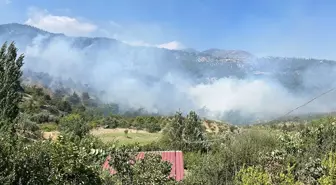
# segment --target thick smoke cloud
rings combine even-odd
[[[44,72],[56,77],[60,77],[67,81],[70,77],[73,81],[88,84],[99,92],[104,91],[105,95],[99,94],[99,98],[105,101],[118,103],[124,107],[144,108],[148,111],[166,114],[180,110],[187,112],[191,110],[197,110],[202,115],[218,119],[227,119],[231,120],[238,115],[246,117],[250,121],[257,119],[271,119],[284,114],[330,88],[336,86],[335,81],[336,77],[335,68],[329,65],[313,66],[299,71],[302,77],[301,88],[299,92],[290,90],[281,83],[274,77],[273,73],[284,70],[287,66],[282,63],[276,62],[260,63],[260,61],[247,61],[252,66],[264,75],[257,77],[252,73],[243,78],[233,78],[221,77],[206,83],[191,76],[181,66],[176,58],[166,54],[163,49],[144,47],[132,47],[126,44],[109,44],[103,41],[81,48],[82,44],[87,46],[87,43],[80,43],[73,38],[61,36],[53,38],[49,35],[40,35],[31,40],[35,32],[27,29],[19,34],[5,32],[4,36],[0,35],[0,42],[12,39],[16,41],[20,49],[26,56],[24,68],[37,72]],[[313,4],[314,9],[313,14],[306,1],[301,0],[276,3],[266,3],[270,11],[275,8],[284,7],[276,21],[269,16],[249,16],[240,22],[224,21],[232,15],[219,17],[221,22],[195,19],[194,16],[205,17],[210,13],[199,11],[190,15],[196,22],[205,21],[211,23],[224,24],[225,30],[208,28],[206,32],[214,36],[205,39],[198,36],[203,32],[190,27],[187,34],[172,27],[154,24],[133,22],[126,25],[113,22],[107,23],[103,20],[95,22],[93,27],[95,31],[87,34],[78,33],[73,35],[105,36],[117,39],[131,45],[156,46],[176,40],[193,47],[205,49],[213,47],[241,49],[260,55],[328,58],[335,59],[334,47],[336,42],[334,35],[336,28],[335,24],[329,24],[335,21],[334,8],[327,3]],[[0,4],[0,23],[16,22],[27,23],[52,31],[62,32],[66,34],[73,33],[69,31],[73,26],[61,26],[56,29],[62,21],[68,25],[67,21],[72,20],[76,23],[84,22],[65,13],[67,16],[58,16],[50,12],[36,8],[29,9],[27,17],[15,1],[9,5],[3,0]],[[297,110],[293,114],[334,111],[336,107],[334,99],[336,93],[330,93]],[[202,10],[207,10],[214,12],[208,3],[201,3]],[[185,4],[189,9],[198,4]],[[236,8],[227,3],[228,10]],[[201,73],[212,73],[201,69]],[[41,26],[42,23],[49,23],[53,23]],[[230,14],[231,11],[221,11]],[[199,23],[194,25],[199,28]]]
[[[196,109],[201,115],[217,119],[231,119],[229,112],[239,111],[240,116],[254,115],[248,118],[261,119],[270,119],[285,113],[308,100],[319,92],[310,92],[295,94],[284,87],[271,77],[256,78],[252,76],[243,79],[231,78],[220,78],[208,83],[198,83],[176,64],[173,59],[169,60],[163,49],[140,47],[133,47],[124,44],[106,45],[94,45],[84,48],[73,47],[74,41],[65,37],[56,37],[46,42],[50,38],[43,36],[37,36],[31,45],[22,48],[26,56],[25,68],[34,71],[48,73],[53,76],[85,83],[98,90],[102,90],[107,93],[101,97],[104,101],[118,103],[124,107],[143,108],[150,112],[168,114],[178,110],[185,112]],[[302,113],[332,111],[336,107],[336,103],[329,103],[332,96],[328,95],[294,113]],[[326,71],[320,67],[315,74],[313,69],[306,69],[303,73],[306,88],[320,85],[322,91],[326,84],[322,84],[323,79],[330,79],[327,74],[320,76]],[[265,68],[276,68],[269,63],[268,66],[259,66],[260,69]]]
[[[167,113],[180,109],[185,110],[191,109],[195,107],[187,94],[186,87],[190,84],[177,69],[171,68],[171,64],[163,62],[163,54],[157,48],[137,48],[122,44],[109,47],[103,47],[94,48],[88,47],[84,49],[79,49],[73,46],[73,42],[62,38],[58,38],[52,39],[46,46],[44,42],[47,37],[39,36],[34,39],[33,45],[24,48],[24,52],[26,56],[26,61],[25,68],[33,71],[44,72],[56,77],[60,77],[66,80],[70,78],[75,81],[89,84],[95,89],[106,92],[105,96],[99,98],[133,108],[145,108],[147,111]],[[167,71],[168,67],[171,70]]]

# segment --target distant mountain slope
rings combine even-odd
[[[151,109],[156,110],[157,106],[164,110],[183,108],[187,109],[194,108],[185,94],[181,87],[212,83],[216,79],[231,77],[242,79],[262,79],[266,81],[277,81],[291,93],[302,92],[315,93],[335,85],[336,73],[336,61],[326,60],[298,58],[270,57],[259,58],[246,51],[238,50],[231,50],[211,49],[199,52],[193,49],[177,50],[171,50],[153,47],[135,47],[114,39],[99,37],[94,38],[84,37],[69,37],[63,34],[55,34],[31,26],[13,23],[0,25],[0,42],[15,41],[20,50],[26,54],[24,77],[25,83],[39,83],[49,88],[55,89],[61,86],[65,86],[73,90],[88,91],[99,95],[106,94],[114,100],[118,99],[121,102],[127,102],[131,106],[142,105],[149,102]],[[160,101],[166,102],[159,105]]]
[[[209,54],[213,56],[218,57],[232,59],[236,59],[238,61],[242,61],[250,59],[254,57],[252,54],[246,51],[238,50],[226,50],[214,49],[210,49],[202,52],[203,53]]]
[[[284,81],[285,84],[297,79],[296,75],[300,75],[300,72],[313,67],[317,69],[323,68],[330,69],[334,68],[336,62],[328,60],[307,59],[299,58],[282,58],[278,57],[258,58],[245,51],[237,50],[229,50],[211,49],[201,52],[192,49],[180,50],[171,50],[147,47],[137,47],[131,46],[117,40],[108,38],[69,37],[63,34],[55,34],[31,26],[14,23],[0,25],[0,41],[15,41],[20,49],[24,51],[27,46],[40,45],[39,49],[45,49],[53,42],[61,39],[67,41],[73,49],[86,53],[86,63],[92,63],[92,65],[97,65],[97,58],[102,58],[97,54],[102,55],[107,53],[115,57],[112,59],[122,61],[123,65],[130,63],[144,66],[148,63],[148,65],[161,65],[160,67],[156,67],[153,75],[145,74],[135,71],[139,76],[144,75],[142,78],[151,79],[155,81],[155,78],[165,75],[173,70],[201,81],[208,78],[220,78],[230,76],[235,76],[241,78],[252,75],[260,76],[265,75],[274,75],[279,81]],[[30,65],[27,63],[29,70],[37,72],[47,72]],[[145,59],[148,55],[148,61],[135,62],[138,58]]]
[[[7,24],[0,25],[0,41],[15,41],[19,46],[23,47],[27,45],[33,44],[36,37],[40,36],[44,37],[44,43],[48,43],[53,39],[65,39],[72,42],[73,47],[78,49],[97,48],[101,49],[111,47],[127,47],[127,49],[133,48],[140,49],[148,48],[150,47],[139,47],[131,46],[117,40],[109,38],[99,37],[90,38],[88,37],[69,37],[63,34],[57,34],[48,32],[32,26],[19,24],[15,23]],[[163,52],[172,54],[176,55],[176,58],[182,58],[193,59],[197,62],[228,62],[240,60],[247,58],[252,55],[245,51],[227,50],[212,49],[207,51],[199,52],[193,49],[177,50],[170,50],[157,48],[153,47],[153,48],[149,48],[156,52]]]
[[[87,53],[88,58],[87,59],[92,61],[97,57],[97,53],[108,52],[113,55],[118,54],[120,59],[125,62],[128,60],[134,60],[134,56],[137,57],[146,54],[155,57],[155,62],[165,64],[165,72],[159,71],[158,74],[164,74],[172,68],[176,69],[181,68],[185,74],[185,68],[193,76],[200,76],[205,75],[208,73],[204,67],[209,68],[218,68],[213,66],[224,62],[222,69],[230,68],[230,71],[220,71],[225,75],[231,75],[237,73],[233,70],[240,70],[236,63],[232,63],[237,61],[237,58],[223,57],[214,56],[213,54],[204,52],[196,52],[172,50],[146,47],[134,47],[114,39],[106,38],[68,37],[63,34],[55,34],[31,26],[13,23],[14,24],[8,24],[0,25],[0,42],[9,41],[15,41],[18,47],[25,51],[26,46],[40,45],[39,49],[44,49],[48,48],[48,45],[54,41],[62,39],[70,43],[72,48]],[[205,63],[205,62],[210,64],[200,65],[197,63]],[[41,73],[45,71],[37,71]],[[133,55],[129,56],[130,52]],[[31,70],[37,70],[36,68]]]

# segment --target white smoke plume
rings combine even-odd
[[[21,52],[25,53],[26,57],[24,68],[39,72],[44,72],[56,77],[60,77],[88,84],[99,91],[106,91],[105,96],[98,97],[108,102],[119,103],[125,107],[144,108],[149,111],[167,114],[180,110],[186,112],[197,109],[202,115],[217,119],[228,118],[227,112],[237,111],[246,116],[253,115],[253,119],[263,119],[277,117],[304,103],[313,97],[326,90],[325,88],[336,85],[334,81],[336,75],[335,70],[329,67],[309,68],[302,71],[304,91],[299,93],[290,91],[272,77],[265,76],[261,78],[250,76],[243,78],[220,78],[208,83],[198,82],[184,71],[171,55],[167,56],[165,48],[172,52],[186,47],[170,34],[163,33],[163,29],[155,25],[137,26],[124,26],[112,21],[110,25],[112,32],[84,19],[56,15],[44,10],[31,9],[25,22],[50,31],[55,31],[78,36],[93,36],[102,35],[117,39],[126,44],[108,44],[103,41],[99,45],[94,44],[83,49],[79,47],[73,47],[75,38],[61,36],[52,38],[48,35],[40,35],[33,39],[33,43],[26,42],[28,36],[22,35],[17,38],[13,37],[4,38],[0,36],[0,40],[16,39],[23,40],[23,42],[17,42]],[[311,22],[306,17],[295,14],[284,20],[294,20],[294,21],[274,23],[269,21],[259,20],[250,21],[248,25],[244,23],[245,27],[255,28],[254,32],[243,29],[233,35],[223,35],[222,39],[218,37],[218,42],[231,43],[230,47],[238,48],[265,55],[292,56],[307,56],[307,54],[315,54],[320,57],[335,58],[332,45],[335,41],[335,37],[326,37],[335,31],[335,27],[323,17],[317,18]],[[334,99],[336,93],[331,93],[292,113],[330,112],[335,110],[336,106]],[[0,6],[4,16],[0,16],[0,23],[19,20],[14,6]],[[257,66],[260,70],[275,71],[286,67],[278,63],[261,63],[249,61],[252,65]],[[326,36],[320,43],[325,44],[329,49],[316,49],[316,44],[319,38],[318,34]],[[291,30],[291,34],[284,35],[281,30]],[[62,21],[66,26],[54,23],[51,21]],[[245,42],[245,47],[241,48],[241,42]],[[324,25],[328,25],[326,29],[322,29]],[[83,23],[84,27],[76,26]],[[84,30],[78,31],[79,28],[85,28]],[[67,30],[74,28],[78,30]],[[252,27],[258,23],[256,27]]]
[[[298,95],[290,92],[274,79],[265,77],[261,78],[248,77],[243,79],[233,78],[222,78],[209,83],[195,83],[195,80],[188,76],[179,67],[169,63],[162,49],[143,47],[132,47],[124,44],[110,46],[94,46],[83,49],[73,48],[73,40],[62,37],[55,37],[46,45],[44,41],[49,37],[39,36],[34,39],[33,45],[24,47],[24,52],[26,56],[25,68],[48,73],[53,76],[61,77],[65,79],[69,78],[89,84],[94,88],[105,91],[106,95],[101,98],[108,102],[114,102],[126,107],[143,108],[150,112],[155,112],[166,114],[179,110],[186,112],[193,110],[200,110],[205,107],[204,116],[220,119],[229,111],[239,111],[244,115],[254,115],[256,119],[272,118],[285,113],[308,100],[317,94],[308,92]],[[329,95],[295,112],[302,113],[331,111],[336,107],[336,103],[330,103],[331,96]],[[321,79],[316,78],[318,74],[311,75],[312,69],[304,71],[305,83],[307,87],[321,84]],[[319,74],[323,74],[323,69],[320,69]],[[157,79],[151,82],[150,78]],[[263,66],[268,68],[273,66]]]

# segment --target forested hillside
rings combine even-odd
[[[332,117],[325,117],[315,120],[296,119],[256,125],[235,126],[219,122],[202,119],[193,110],[186,115],[178,112],[173,116],[168,117],[151,114],[143,110],[128,111],[121,114],[118,110],[118,106],[111,104],[105,105],[97,102],[86,92],[80,93],[74,92],[70,93],[63,89],[53,91],[49,89],[21,83],[24,56],[18,54],[15,44],[3,45],[0,50],[0,168],[0,183],[5,184],[147,184],[284,184],[336,184],[335,160],[336,156],[335,149],[336,119]],[[153,154],[147,154],[143,160],[135,160],[135,151],[183,150],[185,175],[184,180],[177,182],[169,176],[171,165],[167,162],[160,161],[161,157]],[[123,136],[118,137],[118,141],[127,140],[133,137],[131,130],[141,130],[148,134],[153,133],[157,134],[158,138],[149,142],[126,144],[113,140],[103,141],[101,135],[92,134],[98,130],[118,129],[124,128]],[[113,175],[102,169],[102,165],[109,154],[112,158],[109,163],[118,172]],[[51,131],[57,132],[58,136],[50,140],[43,137],[44,133]],[[131,166],[130,160],[134,161]]]

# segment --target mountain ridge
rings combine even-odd
[[[210,49],[203,51],[197,51],[192,49],[178,50],[170,50],[162,48],[137,46],[132,46],[117,40],[103,37],[69,37],[63,34],[55,34],[31,26],[14,23],[10,24],[0,25],[0,42],[15,41],[19,49],[25,53],[24,82],[31,84],[37,83],[53,90],[60,88],[66,89],[71,93],[72,91],[87,92],[108,102],[119,103],[125,103],[129,107],[141,107],[145,105],[146,109],[154,111],[175,111],[180,108],[184,110],[196,109],[193,100],[186,99],[185,88],[194,88],[203,87],[212,88],[222,81],[234,79],[238,83],[262,82],[267,85],[283,87],[285,91],[296,96],[315,94],[334,85],[333,79],[336,78],[336,62],[332,60],[285,57],[265,57],[259,58],[243,50],[230,50]],[[200,105],[200,110],[207,105]]]
[[[183,69],[183,73],[187,72],[194,77],[209,78],[218,78],[231,76],[235,76],[240,78],[246,76],[246,74],[274,74],[289,73],[294,74],[296,70],[301,70],[315,65],[320,66],[325,64],[334,66],[336,62],[331,60],[319,59],[311,59],[287,57],[267,57],[259,58],[246,51],[240,50],[224,50],[214,48],[202,51],[197,51],[193,49],[175,50],[170,50],[162,48],[137,46],[132,46],[112,38],[102,37],[70,37],[60,33],[52,33],[33,26],[16,23],[0,24],[0,41],[15,41],[19,48],[24,51],[27,46],[36,45],[35,40],[41,35],[46,38],[39,44],[43,45],[42,49],[53,41],[59,39],[67,41],[71,43],[71,47],[87,53],[94,53],[103,49],[109,48],[109,50],[113,50],[117,53],[119,52],[122,57],[127,56],[131,51],[138,55],[144,51],[152,55],[159,55],[159,58],[154,60],[163,60],[166,69],[173,67],[174,69],[179,68]],[[276,69],[271,69],[277,65]],[[34,65],[32,69],[36,70]],[[45,71],[36,71],[40,73]],[[266,67],[271,65],[271,67]]]
[[[73,36],[68,36],[63,33],[54,33],[29,25],[25,24],[13,23],[8,23],[6,24],[1,24],[0,27],[0,35],[4,32],[8,32],[11,36],[15,37],[17,35],[13,35],[13,33],[18,35],[22,34],[27,35],[31,37],[36,37],[39,35],[49,36],[52,37],[62,37],[71,38],[76,40],[79,42],[84,39],[87,45],[82,46],[86,47],[90,45],[90,43],[97,42],[116,42],[119,44],[125,44],[129,46],[132,46],[128,44],[118,40],[112,38],[104,37],[95,37]],[[207,55],[211,55],[214,57],[224,58],[228,59],[232,58],[233,59],[242,59],[249,58],[245,56],[253,56],[253,55],[246,51],[240,50],[228,50],[215,48],[202,51],[198,51],[194,49],[190,48],[186,48],[188,49],[175,50],[177,51],[184,52],[201,53]],[[153,46],[152,48],[168,50],[170,49],[162,48],[158,48]],[[152,47],[150,46],[133,46],[134,47]],[[239,56],[240,54],[245,55],[243,56]],[[227,56],[224,55],[227,53]]]

